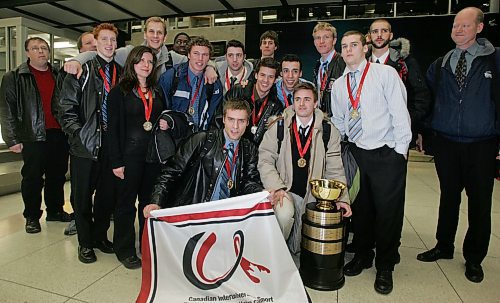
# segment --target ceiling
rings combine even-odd
[[[336,4],[376,2],[378,1],[346,0],[339,0],[335,1],[329,0],[209,0],[79,0],[0,0],[0,18],[19,17],[26,17],[59,28],[67,28],[79,32],[89,31],[94,25],[103,22],[117,22],[146,19],[151,16],[160,16],[167,17],[241,11],[268,8],[284,8],[324,3]]]

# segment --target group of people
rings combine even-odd
[[[25,203],[26,233],[40,233],[41,193],[43,187],[48,221],[75,221],[79,244],[78,257],[83,264],[97,261],[94,248],[113,254],[128,268],[140,268],[141,261],[136,252],[134,221],[138,215],[140,236],[146,219],[156,209],[206,202],[267,190],[283,235],[292,255],[300,254],[301,218],[307,203],[313,201],[309,181],[320,177],[347,183],[342,153],[347,147],[359,167],[359,192],[355,198],[345,191],[335,205],[347,217],[352,216],[354,258],[343,267],[346,276],[355,276],[375,264],[377,271],[374,287],[378,293],[389,294],[393,288],[392,271],[400,261],[399,250],[403,222],[408,150],[413,141],[421,151],[425,144],[432,143],[441,192],[436,247],[417,256],[418,260],[428,262],[453,256],[461,192],[465,187],[469,200],[469,226],[463,249],[466,265],[465,276],[471,281],[480,283],[484,275],[480,264],[487,254],[491,224],[491,202],[498,141],[496,123],[499,55],[486,39],[475,37],[483,28],[483,13],[477,8],[467,8],[456,14],[451,35],[457,47],[432,64],[425,79],[410,52],[407,39],[394,39],[390,23],[384,19],[374,20],[368,34],[348,30],[340,39],[341,52],[336,52],[337,31],[330,23],[318,22],[311,34],[320,57],[315,67],[312,82],[302,78],[302,60],[295,54],[286,54],[279,62],[273,57],[280,43],[274,30],[263,33],[260,39],[261,58],[247,60],[244,44],[236,40],[228,41],[225,55],[211,60],[213,46],[204,38],[179,34],[174,41],[174,52],[164,45],[166,29],[163,19],[154,16],[145,21],[144,44],[116,49],[117,28],[108,23],[97,25],[93,32],[81,35],[80,55],[65,64],[64,71],[54,71],[48,62],[50,49],[46,41],[38,37],[29,38],[24,46],[29,60],[4,76],[0,91],[0,115],[3,138],[11,150],[24,156],[22,195]],[[72,216],[65,213],[63,187],[70,154]],[[113,243],[107,237],[111,213],[114,218]]]

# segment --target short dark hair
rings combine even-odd
[[[229,47],[242,48],[243,54],[247,53],[245,51],[245,47],[243,43],[237,40],[229,40],[227,43],[225,51],[226,54]]]
[[[278,62],[274,58],[268,57],[264,58],[262,58],[258,63],[255,69],[255,74],[259,73],[261,67],[266,67],[277,70],[276,71],[276,74],[278,74],[280,66]]]
[[[190,40],[187,45],[186,48],[186,49],[189,54],[193,46],[204,46],[208,48],[209,50],[209,55],[212,56],[213,48],[211,44],[207,39],[202,36],[198,36],[200,37],[195,37],[191,39]]]
[[[379,19],[375,19],[370,25],[369,29],[371,32],[371,27],[374,23],[381,22],[385,22],[388,26],[389,32],[392,32],[392,27],[390,23],[387,19],[383,18],[377,18]]]
[[[295,54],[286,54],[282,57],[281,62],[281,68],[282,70],[282,66],[283,62],[298,62],[299,64],[299,69],[301,72],[302,68],[302,63],[299,56]]]
[[[252,111],[249,104],[246,100],[242,99],[230,98],[226,100],[225,100],[223,104],[223,116],[225,116],[227,112],[227,110],[245,110],[248,115],[248,119],[250,116]]]
[[[50,53],[50,46],[46,40],[40,37],[38,37],[34,36],[36,37],[31,37],[25,40],[24,47],[25,47],[25,51],[29,51],[28,46],[31,41],[39,41],[44,42],[47,46]]]
[[[263,40],[268,39],[269,39],[273,40],[277,48],[279,48],[279,44],[278,35],[275,31],[271,30],[269,30],[260,35],[260,41],[259,45],[261,45]]]
[[[139,81],[137,77],[137,73],[135,72],[134,65],[140,62],[144,53],[151,53],[153,60],[153,68],[150,74],[146,79],[146,83],[148,88],[153,88],[156,82],[155,79],[156,63],[157,59],[155,53],[152,48],[142,45],[133,48],[129,54],[126,60],[122,74],[120,85],[124,91],[129,92],[136,86],[139,85]]]
[[[316,87],[311,83],[307,82],[301,82],[299,81],[295,86],[293,90],[294,96],[296,92],[300,90],[309,90],[313,92],[313,95],[314,101],[315,103],[318,99],[318,95]]]
[[[361,42],[363,46],[367,44],[366,37],[364,34],[360,32],[355,30],[350,30],[352,31],[348,31],[343,34],[342,39],[345,37],[354,35],[358,35],[360,38]]]
[[[77,47],[80,52],[81,47],[82,49],[83,44],[82,40],[84,36],[89,34],[93,35],[93,33],[88,31],[83,33],[78,37],[77,42]]]
[[[183,32],[179,32],[179,33],[175,35],[173,42],[174,40],[174,44],[175,42],[179,36],[183,35],[186,36],[188,41],[191,39],[189,35],[187,33]]]

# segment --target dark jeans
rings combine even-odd
[[[394,149],[385,146],[372,150],[365,150],[357,147],[353,144],[352,152],[360,169],[360,190],[355,202],[355,219],[353,223],[354,235],[353,239],[356,255],[369,258],[373,258],[373,247],[376,247],[376,254],[375,263],[377,270],[393,270],[400,257],[398,252],[403,224],[407,166],[407,162],[403,155],[396,153]]]
[[[121,260],[136,254],[135,243],[135,229],[134,225],[136,216],[136,212],[139,220],[139,240],[141,240],[145,220],[143,214],[143,210],[145,205],[149,204],[155,180],[159,173],[160,169],[160,164],[149,164],[142,161],[129,161],[125,160],[125,179],[122,180],[116,177],[115,178],[117,185],[117,203],[114,218],[114,236],[113,240],[116,256]],[[139,200],[138,211],[135,205],[137,199]]]
[[[68,168],[68,155],[69,148],[66,137],[60,129],[48,129],[46,132],[46,141],[32,142],[24,142],[23,145],[22,155],[24,164],[21,171],[22,177],[21,190],[25,208],[23,214],[25,218],[39,219],[43,213],[41,209],[42,195],[42,187],[44,190],[44,199],[47,212],[52,214],[63,211],[64,199],[64,184],[66,180],[65,174]]]
[[[491,230],[491,214],[492,196],[495,174],[495,158],[498,152],[497,139],[471,143],[458,143],[437,135],[433,141],[435,165],[439,180],[441,194],[440,198],[439,217],[436,235],[438,248],[447,252],[453,252],[455,239],[459,217],[459,208],[461,201],[461,192],[465,189],[468,199],[468,227],[463,244],[463,254],[466,261],[473,263],[480,264],[487,254]]]

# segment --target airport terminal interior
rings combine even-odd
[[[246,46],[248,57],[254,58],[259,55],[259,34],[269,29],[276,30],[280,36],[279,56],[288,53],[297,53],[304,61],[304,78],[312,80],[312,70],[317,57],[310,34],[317,21],[331,22],[341,32],[355,28],[365,33],[372,19],[384,17],[393,22],[395,36],[405,36],[414,42],[415,55],[424,71],[435,58],[443,54],[453,46],[449,33],[454,14],[462,7],[473,5],[483,10],[487,21],[484,34],[498,47],[500,38],[498,27],[499,1],[457,1],[453,0],[421,1],[355,1],[256,0],[252,1],[234,0],[146,0],[138,1],[116,0],[75,0],[57,1],[12,0],[0,2],[0,77],[26,60],[23,43],[28,37],[39,36],[47,40],[52,48],[51,61],[54,66],[59,66],[77,54],[76,39],[83,32],[102,22],[113,22],[120,29],[119,44],[142,44],[144,20],[157,15],[164,17],[167,23],[168,34],[165,43],[171,47],[175,33],[185,32],[193,36],[204,36],[214,44],[214,56],[223,55],[226,42],[231,39],[241,40]],[[68,223],[46,222],[44,213],[41,219],[41,233],[29,234],[25,232],[24,206],[20,191],[22,159],[20,155],[10,152],[0,137],[0,302],[11,303],[104,302],[135,302],[141,286],[141,270],[127,270],[114,256],[96,251],[98,261],[92,264],[84,264],[78,261],[77,254],[78,242],[76,236],[66,236],[62,233]],[[467,227],[467,211],[474,211],[474,205],[467,204],[467,196],[463,193],[453,259],[426,263],[417,261],[416,255],[434,247],[440,192],[433,157],[411,150],[408,165],[404,222],[400,250],[401,260],[394,270],[394,291],[387,296],[374,292],[375,267],[365,270],[357,277],[346,277],[345,285],[337,291],[320,291],[307,289],[313,303],[386,302],[425,303],[429,302],[468,303],[484,302],[491,303],[500,302],[500,183],[496,179],[493,195],[491,238],[488,253],[483,262],[484,276],[482,283],[471,283],[464,275],[465,266],[461,248]],[[65,210],[71,214],[72,210],[69,200],[70,185],[69,173],[65,189]],[[107,237],[112,240],[113,228],[112,223]],[[353,258],[353,254],[346,253],[346,262]],[[431,49],[426,44],[430,39],[434,43]],[[304,43],[296,38],[304,34]],[[426,26],[435,29],[428,32]]]

